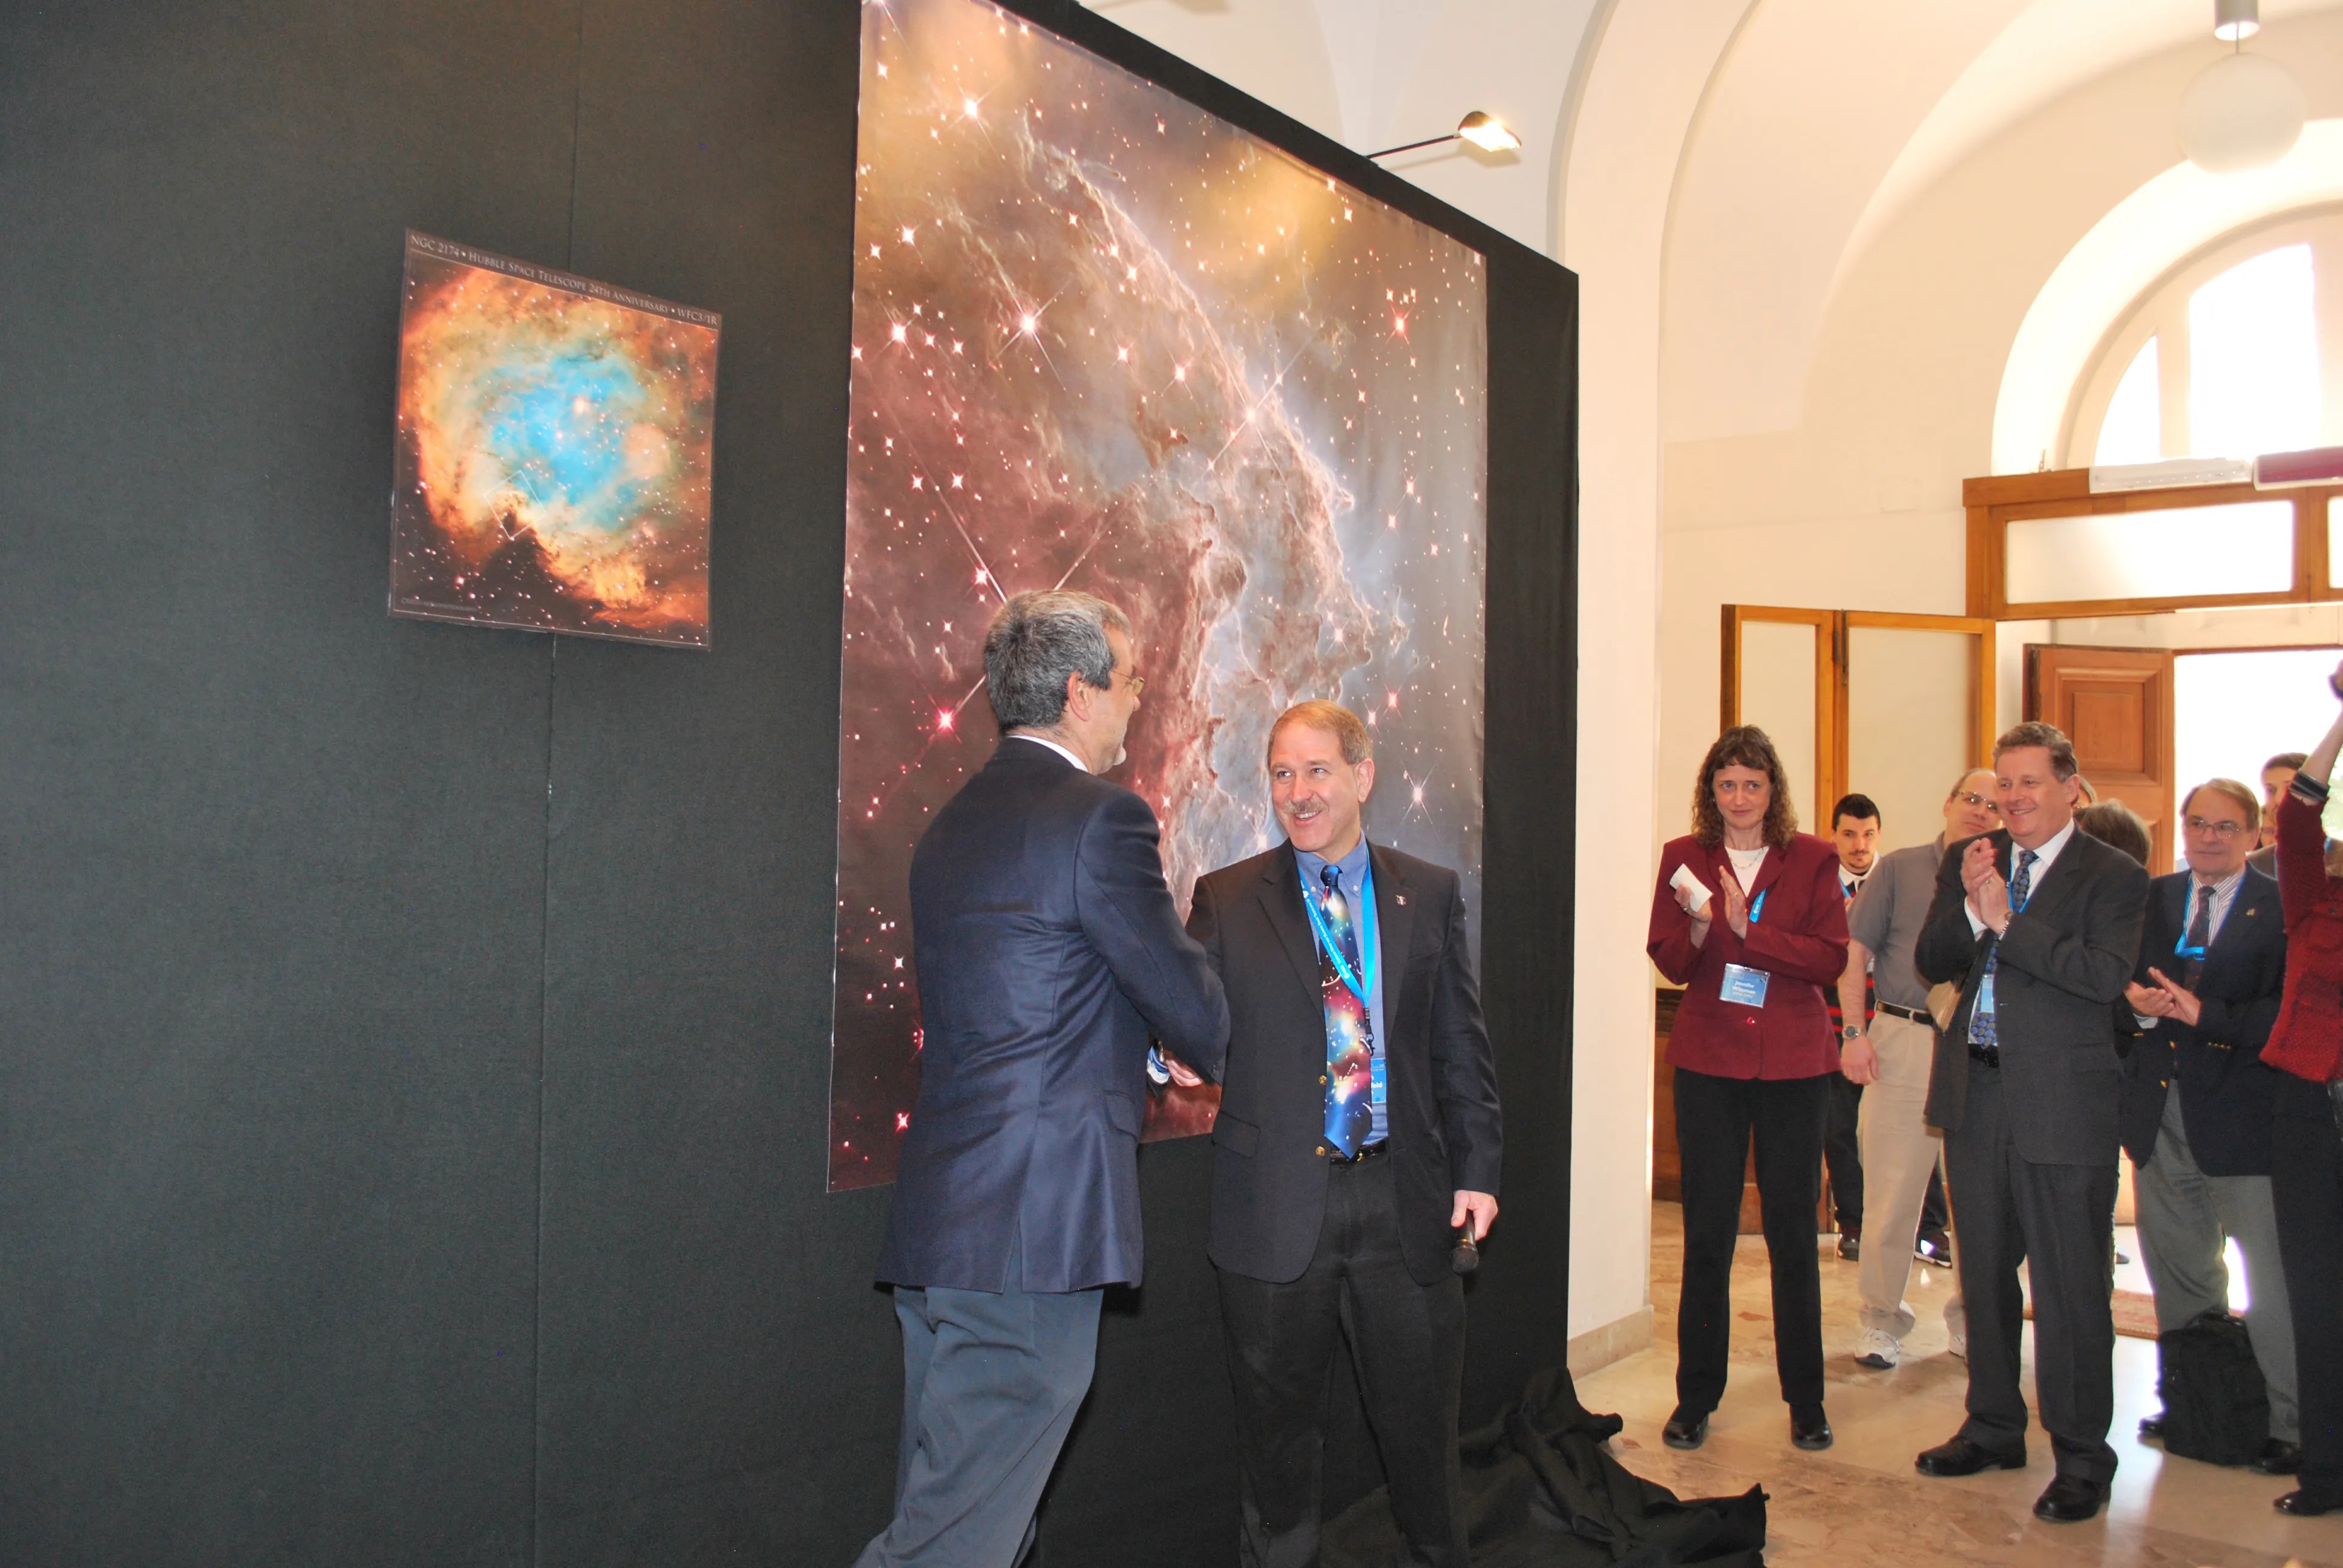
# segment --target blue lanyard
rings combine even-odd
[[[2173,950],[2176,956],[2185,960],[2203,961],[2207,955],[2207,948],[2188,945],[2187,918],[2190,912],[2191,901],[2184,899],[2184,929]],[[2207,927],[2210,928],[2210,910],[2217,890],[2211,887],[2198,887],[2191,883],[2190,893],[2192,898],[2203,898],[2207,913]]]
[[[1762,917],[1762,909],[1771,890],[1767,890],[1759,893],[1748,910],[1747,916],[1748,922],[1753,925],[1759,923]]]
[[[1353,923],[1359,934],[1364,978],[1353,970],[1342,955],[1339,942],[1327,923],[1318,898],[1303,877],[1304,903],[1320,949],[1330,959],[1341,978],[1363,1005],[1371,1008],[1379,944],[1368,928],[1367,916],[1355,912],[1364,906],[1371,907],[1372,866],[1361,876],[1356,891],[1344,893],[1353,905]]]

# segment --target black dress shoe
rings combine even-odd
[[[2138,1434],[2142,1439],[2160,1440],[2165,1436],[2166,1417],[2160,1413],[2155,1416],[2140,1419],[2137,1427]]]
[[[1858,1261],[1860,1258],[1860,1231],[1849,1231],[1843,1233],[1836,1249],[1837,1255],[1842,1261]]]
[[[2027,1462],[2023,1448],[2007,1453],[1993,1452],[1959,1434],[1946,1442],[1920,1453],[1916,1460],[1916,1467],[1921,1473],[1936,1477],[1956,1477],[1973,1475],[1994,1467],[2008,1470],[2023,1469]]]
[[[2314,1499],[2304,1490],[2296,1490],[2274,1499],[2273,1505],[2278,1512],[2299,1517],[2319,1516],[2343,1509],[2343,1499],[2323,1502]]]
[[[1682,1450],[1698,1449],[1704,1442],[1708,1429],[1709,1412],[1694,1412],[1680,1404],[1665,1424],[1662,1435],[1664,1443],[1671,1448]]]
[[[1792,1406],[1790,1422],[1792,1440],[1795,1446],[1804,1451],[1821,1451],[1832,1446],[1834,1435],[1822,1404]]]
[[[2053,1523],[2080,1523],[2095,1517],[2105,1503],[2107,1494],[2107,1484],[2077,1476],[2064,1474],[2056,1477],[2037,1501],[2033,1511],[2036,1517]]]
[[[2298,1443],[2271,1438],[2265,1444],[2261,1452],[2252,1463],[2251,1468],[2263,1474],[2279,1476],[2296,1474],[2300,1468],[2301,1450]]]

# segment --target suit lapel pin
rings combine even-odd
[[[2245,915],[2249,918],[2255,916],[2258,909],[2250,907],[2245,911]]]
[[[1394,900],[1395,903],[1400,906],[1405,906],[1407,900],[1404,894],[1394,894]]]

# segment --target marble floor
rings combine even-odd
[[[2269,1506],[2290,1482],[2170,1457],[2135,1437],[2137,1420],[2156,1411],[2154,1342],[2124,1337],[2117,1342],[2115,1446],[2121,1461],[2107,1512],[2082,1526],[2042,1523],[2029,1510],[2053,1474],[2046,1435],[2035,1429],[2026,1470],[1951,1481],[1923,1478],[1913,1468],[1914,1454],[1951,1436],[1961,1423],[1966,1367],[1948,1353],[1940,1307],[1951,1285],[1950,1272],[1916,1264],[1907,1299],[1920,1321],[1893,1372],[1855,1366],[1856,1265],[1835,1260],[1833,1237],[1820,1239],[1833,1449],[1815,1454],[1793,1449],[1775,1374],[1764,1241],[1744,1236],[1733,1270],[1735,1322],[1729,1389],[1702,1450],[1680,1453],[1663,1445],[1659,1431],[1674,1407],[1674,1318],[1682,1255],[1681,1209],[1654,1204],[1652,1289],[1656,1315],[1654,1347],[1580,1379],[1578,1391],[1589,1410],[1618,1412],[1627,1423],[1614,1446],[1627,1467],[1686,1496],[1737,1493],[1762,1483],[1770,1498],[1768,1563],[1777,1568],[1936,1568],[1939,1565],[2122,1565],[2126,1568],[2343,1568],[2343,1515],[2293,1521]],[[2117,1233],[2124,1251],[2136,1255],[2127,1230]]]

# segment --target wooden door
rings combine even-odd
[[[2079,768],[2101,799],[2117,799],[2128,806],[2148,822],[2153,847],[2148,869],[2158,875],[2175,869],[2175,830],[2173,655],[2168,649],[2108,648],[2056,645],[2027,645],[2025,717],[2057,725],[2073,741]]]

